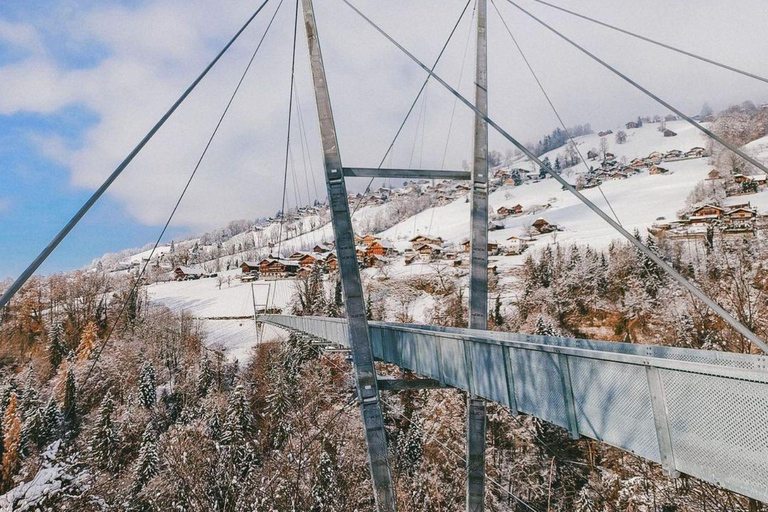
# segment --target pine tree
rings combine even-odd
[[[543,318],[542,315],[538,315],[534,334],[544,336],[559,336],[560,334],[554,326]]]
[[[366,297],[365,308],[366,319],[370,321],[373,320],[373,316],[372,301],[370,294]]]
[[[423,424],[419,416],[414,415],[411,420],[408,429],[401,440],[398,444],[398,460],[400,468],[409,474],[413,474],[416,471],[422,460],[424,451],[424,433]]]
[[[200,366],[200,371],[197,384],[197,393],[199,397],[205,397],[207,394],[214,379],[214,375],[211,367],[211,363],[207,356],[204,356]]]
[[[28,453],[31,446],[38,446],[42,444],[42,434],[44,426],[44,422],[42,406],[39,396],[34,386],[34,377],[31,371],[28,380],[20,406],[21,410],[21,416],[23,419],[21,435],[21,445],[23,453]]]
[[[144,431],[134,474],[134,478],[133,489],[134,493],[139,492],[149,480],[157,474],[159,469],[159,458],[157,450],[156,437],[156,433],[151,421],[147,425]]]
[[[495,300],[493,316],[493,320],[496,326],[500,326],[503,325],[504,321],[503,317],[501,313],[501,304],[500,295],[497,295]]]
[[[79,346],[77,348],[77,360],[86,360],[90,358],[94,348],[96,341],[98,338],[98,328],[94,321],[90,321],[83,330]]]
[[[152,365],[149,361],[145,361],[141,367],[139,379],[139,403],[147,409],[153,408],[155,404],[157,395],[155,373],[154,367]]]
[[[222,443],[230,445],[241,445],[245,443],[246,439],[246,435],[250,432],[251,426],[251,417],[243,386],[239,385],[230,394],[224,423],[221,436]]]
[[[65,433],[69,439],[73,439],[79,434],[79,416],[77,408],[77,389],[74,371],[73,359],[70,355],[66,363],[65,384],[63,407],[62,411],[63,417],[63,424]]]
[[[2,487],[4,491],[12,486],[12,478],[16,472],[20,462],[21,424],[17,407],[17,401],[16,394],[13,393],[3,415],[3,430],[4,434],[3,441],[2,470]]]
[[[338,479],[336,472],[336,466],[327,452],[323,451],[315,474],[313,479],[312,494],[312,512],[337,512],[342,509],[341,496]]]
[[[43,413],[43,429],[41,435],[42,444],[48,443],[59,438],[62,421],[61,414],[53,397],[51,397],[46,406]]]
[[[62,325],[59,323],[55,323],[51,328],[48,335],[48,353],[49,361],[53,369],[57,369],[63,360],[66,353],[64,342],[64,335]]]
[[[98,467],[111,471],[118,469],[118,456],[120,441],[120,437],[117,429],[112,419],[112,415],[115,409],[115,405],[110,391],[108,391],[101,405],[97,422],[92,431],[91,442],[91,452],[94,464]]]

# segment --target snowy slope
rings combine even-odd
[[[185,311],[202,320],[206,336],[206,341],[209,346],[225,349],[229,357],[245,360],[258,339],[258,334],[252,319],[254,298],[257,305],[261,308],[268,301],[270,307],[286,308],[295,290],[295,280],[259,281],[252,283],[242,283],[233,277],[240,273],[239,269],[220,274],[232,277],[229,287],[225,281],[220,290],[216,279],[212,278],[178,282],[174,281],[148,285],[146,289],[149,297],[154,303],[164,305],[177,312]],[[264,339],[269,339],[275,335],[276,330],[268,328],[264,332]]]
[[[615,133],[623,128],[613,128],[614,133],[606,136],[608,151],[614,153],[619,160],[625,156],[628,162],[635,158],[645,157],[650,153],[655,151],[664,152],[675,149],[686,151],[694,147],[706,147],[707,138],[696,128],[684,121],[671,121],[666,123],[667,128],[677,133],[676,137],[664,137],[662,133],[658,131],[659,123],[646,123],[640,129],[623,129],[627,135],[627,141],[623,144],[616,144],[615,139]],[[578,148],[585,158],[589,149],[599,149],[601,139],[596,132],[589,135],[574,138]],[[565,147],[561,147],[539,156],[542,160],[547,156],[553,164],[556,157],[564,155]],[[512,163],[512,167],[533,168],[531,163],[525,156]],[[597,163],[588,161],[589,165],[599,166]],[[710,123],[702,123],[703,126],[708,127]],[[578,165],[583,169],[583,164]]]
[[[536,182],[530,182],[518,187],[503,187],[489,196],[489,204],[494,211],[503,206],[522,205],[527,214],[502,220],[505,229],[488,233],[492,241],[504,241],[508,236],[523,236],[531,223],[540,217],[559,225],[565,231],[557,233],[557,241],[587,243],[597,246],[605,246],[620,235],[569,192],[564,190],[553,178]],[[606,181],[601,187],[624,227],[631,231],[636,228],[642,231],[653,223],[658,217],[675,218],[677,211],[683,207],[688,194],[706,175],[711,168],[705,158],[673,162],[667,162],[662,165],[673,172],[669,175],[650,175],[646,172],[628,179]],[[417,234],[432,234],[457,243],[468,236],[470,206],[465,197],[447,205],[427,210],[385,231],[381,236],[404,241]],[[667,122],[668,127],[678,133],[678,137],[664,137],[657,130],[658,124],[647,124],[641,128],[628,130],[628,142],[622,145],[610,144],[610,150],[616,154],[617,159],[643,157],[654,151],[666,151],[672,149],[687,150],[696,146],[705,146],[705,141],[699,131],[683,122]],[[610,215],[610,211],[598,188],[582,190],[584,195]],[[599,145],[599,136],[592,134],[575,139],[584,154],[590,149]],[[567,180],[574,182],[576,174],[584,170],[583,163],[563,173]],[[553,160],[564,148],[545,154]],[[520,166],[520,160],[511,166]]]

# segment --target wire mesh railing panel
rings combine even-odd
[[[473,371],[473,390],[477,395],[509,407],[511,404],[509,396],[505,364],[506,348],[502,345],[497,345],[469,342]]]
[[[569,428],[568,414],[560,365],[557,354],[516,348],[510,348],[510,359],[514,378],[517,404],[520,411],[530,414],[565,428]]]
[[[715,376],[666,370],[661,370],[667,407],[675,464],[679,471],[693,475],[729,489],[751,495],[763,501],[768,501],[768,386],[763,382],[752,382]]]
[[[582,435],[617,446],[643,457],[657,462],[661,460],[645,367],[574,357],[569,357],[571,382],[579,431]]]
[[[477,336],[502,341],[516,341],[573,348],[655,357],[737,368],[764,370],[768,368],[768,356],[763,356],[673,347],[616,342],[611,342],[585,339],[544,336],[497,331],[481,331],[458,328],[423,325],[419,324],[412,327],[439,332]],[[382,325],[399,325],[382,323]]]

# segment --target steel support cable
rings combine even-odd
[[[474,23],[473,23],[477,5],[477,1],[474,4],[472,15],[470,20],[462,63],[457,84],[457,88],[461,88],[462,81],[466,64],[466,60],[473,30]],[[454,100],[449,121],[448,129],[445,146],[444,146],[440,169],[444,169],[454,121],[458,100],[454,96]],[[431,207],[430,221],[427,234],[430,234],[432,230],[435,211],[437,207]],[[434,178],[432,181],[433,187],[435,183]]]
[[[292,115],[295,69],[297,33],[298,31],[298,13],[299,5],[298,0],[296,0],[292,49],[291,71],[290,78],[287,127],[287,132],[285,148],[284,165],[283,185],[281,207],[281,216],[279,226],[277,255],[278,259],[281,258],[282,235],[286,214],[285,208],[286,204],[286,200],[288,173]]]
[[[299,123],[302,134],[303,147],[302,151],[306,150],[306,159],[309,165],[308,166],[312,180],[314,190],[316,199],[319,199],[319,195],[316,182],[315,176],[312,171],[313,167],[312,157],[312,153],[309,148],[306,127],[304,120],[302,106],[301,108],[300,97],[301,96],[297,95],[297,105],[299,116]]]
[[[586,170],[589,172],[590,170],[582,153],[575,142],[574,139],[550,97],[528,59],[499,10],[494,0],[490,0],[493,7],[517,49],[538,86],[566,134],[577,153]],[[597,188],[617,221],[621,226],[621,222],[607,197],[604,193],[600,185]]]
[[[418,92],[382,158],[377,168],[380,169],[386,160],[403,129],[406,123],[414,109],[431,76],[427,76],[420,88]],[[467,1],[448,37],[445,42],[433,64],[431,69],[434,70],[442,57],[459,25],[472,0]],[[362,197],[358,199],[351,213],[351,217],[354,216],[360,205],[363,197],[368,193],[375,178],[371,178],[367,185]]]
[[[759,347],[764,352],[768,353],[768,345],[754,333],[736,319],[717,303],[679,273],[668,263],[662,259],[633,236],[601,209],[553,170],[547,166],[524,145],[512,136],[491,118],[484,114],[469,100],[463,96],[404,47],[390,36],[369,18],[347,0],[341,0],[353,10],[377,31],[399,49],[420,67],[454,95],[506,139],[537,164],[618,232],[633,245],[666,272],[684,288],[692,293],[709,307],[737,331]]]
[[[176,101],[102,184],[44,249],[11,285],[0,298],[0,309],[2,309],[42,264],[118,177],[165,123],[246,29],[266,5],[269,0],[265,0],[238,31],[201,73],[188,87]]]
[[[641,35],[605,22],[589,17],[542,0],[532,0],[547,6],[574,16],[610,29],[655,45],[713,65],[754,79],[768,84],[768,78],[763,77],[755,74],[693,53],[676,47]]]
[[[136,278],[126,299],[123,303],[107,335],[97,351],[81,386],[87,382],[115,330],[129,303],[135,295],[148,266],[190,186],[200,167],[208,151],[239,91],[272,25],[274,20],[284,1],[280,0],[267,26],[229,99],[212,132],[186,183],[151,250],[148,258]]]
[[[717,142],[751,164],[768,174],[768,167],[762,164],[752,157],[748,155],[732,144],[728,142],[700,124],[684,113],[647,89],[586,49],[553,27],[520,6],[514,0],[506,0],[512,5],[567,42],[583,53],[591,58],[658,103],[667,108]]]
[[[292,119],[294,89],[295,69],[297,39],[298,27],[299,0],[296,0],[295,8],[291,66],[288,109],[287,130],[284,163],[283,188],[282,192],[281,211],[278,234],[277,258],[282,259],[281,253],[283,229],[286,216],[286,203],[288,172],[288,168],[290,152],[290,143]],[[277,288],[276,284],[273,293],[273,304],[276,302]]]

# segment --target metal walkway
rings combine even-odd
[[[671,475],[683,473],[762,501],[768,501],[768,357],[666,347],[416,325],[372,322],[368,323],[375,357],[508,407],[512,412],[528,414],[568,429],[575,439],[584,435],[658,463]],[[346,319],[261,315],[258,321],[302,332],[348,347]]]

